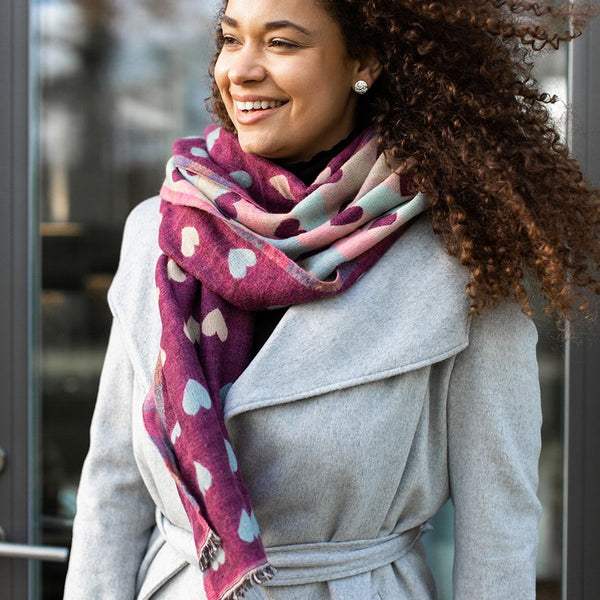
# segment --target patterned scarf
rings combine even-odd
[[[378,155],[376,138],[371,130],[364,131],[336,156],[310,186],[267,159],[243,153],[235,135],[216,127],[208,127],[204,137],[177,140],[161,191],[160,257],[155,271],[162,325],[161,348],[153,385],[144,403],[144,424],[172,475],[192,529],[208,600],[238,600],[252,584],[264,582],[275,574],[267,560],[254,513],[224,422],[223,401],[230,387],[249,363],[254,323],[253,311],[299,304],[338,294],[350,286],[381,257],[408,226],[408,222],[425,209],[425,197],[409,193],[405,179],[389,169],[383,155]]]

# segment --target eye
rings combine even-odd
[[[239,43],[237,39],[231,35],[222,33],[221,35],[222,43],[225,46],[234,45]]]
[[[270,41],[269,44],[272,47],[286,49],[294,49],[299,47],[298,44],[282,39],[277,38]]]

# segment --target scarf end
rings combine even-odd
[[[276,572],[276,570],[271,565],[267,564],[250,572],[237,584],[235,588],[231,590],[220,599],[223,600],[242,600],[248,590],[256,585],[260,585],[273,578]]]
[[[207,540],[204,544],[199,554],[199,564],[202,571],[207,571],[211,565],[221,547],[221,538],[211,531]]]

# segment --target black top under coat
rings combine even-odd
[[[329,150],[321,151],[308,161],[285,164],[279,161],[273,161],[287,170],[297,177],[307,186],[313,183],[317,176],[326,168],[330,161],[346,147],[355,137],[360,132],[354,131],[351,135],[342,140]],[[270,336],[287,310],[287,307],[278,309],[257,311],[255,314],[255,324],[251,354],[251,359],[254,358]]]

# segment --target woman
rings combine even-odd
[[[115,318],[92,429],[91,448],[82,476],[66,598],[181,599],[433,599],[436,593],[421,541],[429,520],[450,496],[455,506],[455,599],[534,599],[538,505],[536,494],[541,419],[535,355],[536,332],[531,320],[525,276],[535,279],[551,311],[569,317],[586,289],[598,293],[598,193],[588,188],[548,119],[545,96],[534,87],[523,47],[571,39],[581,25],[581,12],[513,2],[431,3],[383,0],[228,0],[221,13],[214,76],[213,110],[222,127],[209,128],[205,137],[177,141],[160,197],[145,202],[132,213],[125,230],[121,264],[108,298]]]

